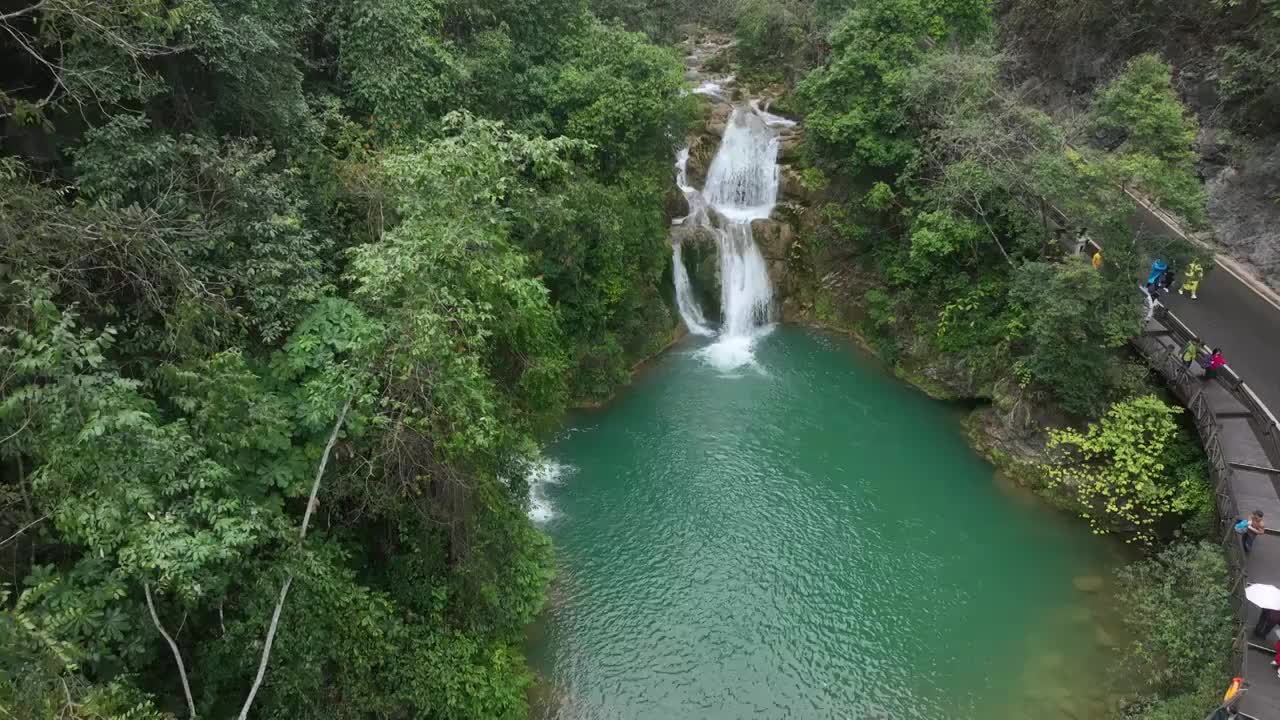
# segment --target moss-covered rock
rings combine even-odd
[[[687,216],[689,212],[689,204],[683,192],[673,186],[669,191],[664,194],[663,203],[665,216],[670,220],[675,220]]]
[[[1018,485],[1029,489],[1059,508],[1075,513],[1082,511],[1078,497],[1067,484],[1051,485],[1044,467],[1047,428],[1065,424],[1066,419],[1049,404],[1041,402],[1038,398],[1024,396],[1020,388],[1010,382],[996,384],[990,404],[976,409],[965,419],[964,427],[971,446],[1007,477]]]
[[[788,223],[771,218],[755,220],[751,223],[753,237],[765,260],[785,262],[796,239],[795,229]]]
[[[779,137],[779,150],[778,159],[781,164],[790,164],[795,162],[800,159],[803,136],[802,132],[797,128],[782,132]]]

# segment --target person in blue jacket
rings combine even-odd
[[[1146,286],[1149,290],[1156,286],[1168,268],[1167,262],[1162,258],[1158,258],[1152,263],[1151,272],[1146,282]]]
[[[1242,549],[1247,553],[1251,552],[1255,536],[1265,534],[1266,530],[1263,518],[1263,512],[1255,509],[1249,518],[1240,520],[1235,524],[1234,529],[1237,534],[1241,536]]]

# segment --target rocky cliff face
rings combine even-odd
[[[1280,289],[1280,141],[1260,144],[1235,162],[1228,161],[1219,150],[1214,138],[1221,134],[1217,129],[1207,128],[1201,135],[1200,151],[1203,159],[1201,170],[1204,175],[1214,242],[1227,254],[1251,266],[1271,287]]]
[[[1198,168],[1208,199],[1210,230],[1200,237],[1249,268],[1271,286],[1280,290],[1280,136],[1273,133],[1278,124],[1251,123],[1251,139],[1231,130],[1233,110],[1221,93],[1223,70],[1218,44],[1239,34],[1241,18],[1217,18],[1218,25],[1209,24],[1213,16],[1203,12],[1208,2],[1195,7],[1170,8],[1153,19],[1144,14],[1150,9],[1136,4],[1112,3],[1081,11],[1074,21],[1082,26],[1061,26],[1025,9],[1019,0],[1000,0],[997,4],[1002,49],[1012,58],[1011,74],[1020,79],[1020,89],[1037,105],[1054,115],[1068,121],[1086,112],[1093,89],[1115,76],[1129,59],[1144,52],[1157,52],[1171,63],[1181,100],[1197,115],[1202,128],[1196,148],[1201,159]]]

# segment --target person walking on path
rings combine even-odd
[[[1166,293],[1170,290],[1172,285],[1175,280],[1177,272],[1175,268],[1171,266],[1163,272],[1157,280],[1156,285],[1157,291]]]
[[[1280,625],[1280,610],[1272,609],[1262,609],[1259,616],[1259,619],[1253,630],[1254,636],[1260,639],[1265,639],[1268,634],[1278,625]]]
[[[1163,258],[1158,258],[1152,264],[1151,271],[1145,284],[1148,291],[1155,287],[1160,278],[1168,268],[1168,265]]]
[[[1255,537],[1265,533],[1265,525],[1262,511],[1255,510],[1248,519],[1240,520],[1234,527],[1235,532],[1241,536],[1242,547],[1245,553],[1251,552],[1252,547]]]
[[[1103,260],[1102,253],[1100,249],[1093,254],[1091,261],[1092,265],[1095,270],[1100,270],[1102,266]]]
[[[1212,380],[1216,375],[1217,370],[1224,366],[1226,362],[1221,352],[1221,348],[1214,348],[1209,356],[1202,361],[1205,370],[1204,377],[1205,380]]]
[[[1184,365],[1187,369],[1204,354],[1206,349],[1200,339],[1197,337],[1191,339],[1184,347],[1181,354],[1181,359]]]
[[[1187,267],[1184,276],[1182,286],[1179,290],[1179,294],[1190,293],[1191,299],[1196,300],[1198,287],[1205,271],[1198,261],[1192,260]]]

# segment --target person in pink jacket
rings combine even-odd
[[[1209,356],[1201,362],[1205,370],[1204,377],[1205,380],[1210,380],[1214,378],[1218,369],[1225,365],[1226,361],[1221,352],[1221,348],[1214,348]]]

